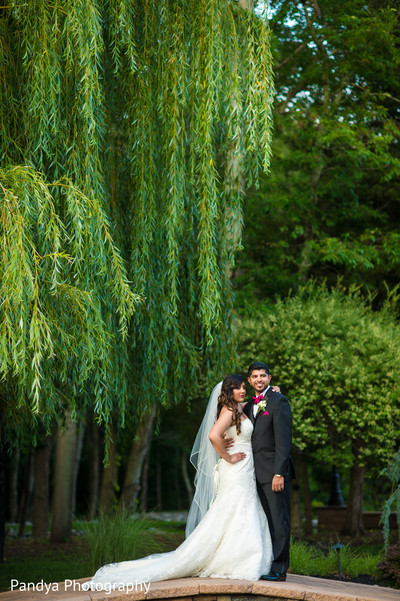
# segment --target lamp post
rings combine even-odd
[[[341,569],[340,552],[341,548],[345,548],[343,547],[345,546],[339,543],[337,543],[331,548],[336,549],[337,553],[338,561],[338,568],[339,580],[342,580]]]
[[[330,496],[328,503],[329,506],[344,506],[344,502],[340,486],[340,477],[336,465],[333,465]]]

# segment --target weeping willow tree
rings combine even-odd
[[[0,137],[2,221],[0,231],[5,255],[1,276],[1,345],[2,401],[15,425],[23,414],[40,425],[71,409],[73,415],[88,406],[107,424],[123,425],[127,417],[136,420],[145,415],[154,415],[154,407],[184,398],[202,373],[222,375],[232,362],[230,266],[240,242],[242,188],[256,184],[260,171],[269,169],[273,81],[265,2],[257,6],[250,0],[41,0],[6,0],[0,10]]]
[[[149,408],[155,399],[165,403],[182,396],[182,384],[198,365],[202,350],[217,372],[229,358],[230,310],[231,299],[227,267],[239,242],[235,233],[241,218],[239,177],[249,186],[257,181],[259,170],[268,168],[270,146],[272,82],[269,40],[265,17],[250,4],[222,1],[196,1],[34,0],[27,3],[8,1],[1,7],[0,86],[1,157],[3,166],[26,165],[49,183],[67,179],[86,199],[96,199],[112,223],[112,234],[125,259],[132,290],[145,299],[138,308],[127,344],[110,345],[105,366],[113,373],[96,407],[106,420],[117,400],[120,408],[133,397],[140,409]],[[76,200],[73,210],[68,204],[68,188],[54,189],[53,202],[63,224],[75,221],[71,252],[62,242],[47,262],[55,262],[57,253],[66,252],[86,271],[79,286],[87,292],[92,286],[93,272],[109,270],[116,279],[125,280],[120,261],[113,265],[96,244],[79,236],[81,220],[93,237],[104,237],[87,204]],[[117,340],[120,333],[119,317],[124,318],[119,290],[101,289],[102,317],[105,329]],[[41,405],[42,414],[52,410],[51,396],[44,398]],[[23,171],[16,170],[13,175],[24,189]],[[9,298],[14,289],[3,285],[2,295]],[[39,409],[37,386],[34,392],[34,410]],[[99,375],[91,382],[94,389],[99,386]],[[20,298],[21,311],[26,311],[26,300]],[[28,209],[25,227],[31,228]],[[11,285],[24,288],[22,280]],[[22,402],[31,403],[28,393]]]

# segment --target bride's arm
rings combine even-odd
[[[231,426],[232,422],[232,412],[225,407],[223,407],[219,416],[209,434],[209,439],[219,455],[229,463],[235,463],[245,458],[246,457],[245,453],[240,452],[230,455],[225,448],[224,443],[224,434],[227,428]]]

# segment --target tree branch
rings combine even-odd
[[[398,103],[400,103],[400,99],[393,96],[390,93],[386,92],[372,92],[368,90],[363,86],[355,82],[354,86],[361,89],[365,93],[369,95],[370,96],[381,96],[381,97],[389,99]]]
[[[275,65],[275,70],[279,70],[282,67],[288,62],[298,53],[307,45],[307,41],[304,41],[301,45],[296,48],[293,53],[289,55],[289,56],[276,66]]]
[[[249,10],[253,8],[254,2],[254,0],[238,0],[238,4],[245,10]]]
[[[338,89],[335,95],[333,102],[334,105],[338,105],[341,101],[343,97],[343,91],[348,84],[351,78],[351,74],[346,74],[342,79],[342,80]]]
[[[314,11],[317,16],[317,17],[321,17],[321,12],[318,5],[317,0],[313,0],[313,3]]]

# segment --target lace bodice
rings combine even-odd
[[[242,444],[244,443],[251,444],[251,440],[253,429],[253,425],[250,419],[247,418],[241,421],[241,431],[239,435],[237,434],[235,425],[229,427],[225,432],[226,437],[233,438],[235,442],[235,447],[238,443]]]

